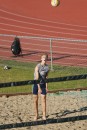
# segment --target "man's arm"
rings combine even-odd
[[[48,91],[48,83],[46,83],[46,91]],[[47,80],[48,76],[49,70],[46,77]]]
[[[35,79],[38,80],[39,79],[38,66],[36,66],[35,69]],[[39,85],[38,83],[38,92],[41,93],[40,83]]]
[[[38,80],[39,78],[38,67],[37,65],[35,68],[35,79]]]

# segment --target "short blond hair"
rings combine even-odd
[[[48,59],[48,54],[43,54],[41,57],[41,59],[44,58]]]

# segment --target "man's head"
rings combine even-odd
[[[41,57],[41,61],[44,62],[46,62],[48,59],[48,55],[47,54],[43,54]]]

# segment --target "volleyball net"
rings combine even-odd
[[[41,129],[45,129],[50,130],[51,128],[55,128],[55,129],[59,127],[60,129],[63,128],[70,128],[72,123],[73,128],[77,127],[78,128],[84,129],[86,128],[87,118],[87,87],[85,88],[69,89],[56,91],[52,91],[47,94],[47,120],[42,120],[42,116],[41,99],[39,94],[39,98],[38,109],[39,115],[39,119],[36,121],[34,121],[34,112],[33,95],[28,93],[26,94],[25,92],[25,95],[21,93],[16,95],[16,96],[10,94],[8,95],[1,94],[0,101],[0,129],[15,129],[20,130],[20,128],[24,130],[31,129],[31,130],[35,130],[36,126],[39,130]],[[84,75],[77,75],[61,77],[52,78],[48,78],[45,82],[50,83],[53,85],[54,84],[57,82],[64,82],[65,85],[65,81],[68,82],[76,80],[85,80],[85,84],[87,81],[87,74],[82,74]],[[10,82],[4,83],[0,83],[0,89],[3,88],[14,87],[28,85],[30,87],[29,85],[33,85],[36,81],[32,80],[27,80],[29,81]],[[39,83],[39,80],[36,82]]]

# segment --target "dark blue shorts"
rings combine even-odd
[[[46,95],[46,84],[40,84],[40,89],[41,87],[42,93],[40,94]],[[39,85],[35,84],[33,86],[33,94],[38,95],[38,86]]]

